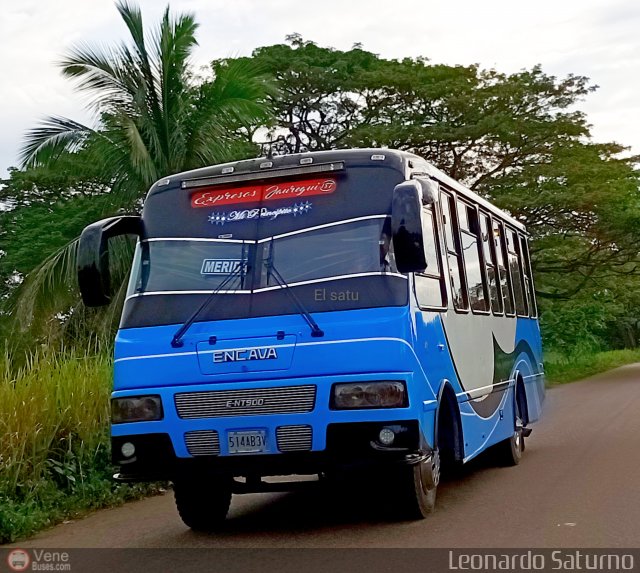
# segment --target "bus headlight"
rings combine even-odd
[[[381,408],[388,408],[405,407],[407,403],[406,389],[403,381],[378,381],[376,382],[367,382],[336,384],[333,388],[333,392],[332,409],[340,409]]]
[[[148,396],[140,396],[117,398],[111,400],[111,416],[113,424],[122,423],[159,420],[163,418],[163,412],[161,398],[157,395],[152,395]]]

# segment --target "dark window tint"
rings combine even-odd
[[[226,279],[243,261],[250,266],[254,248],[247,245],[219,242],[180,240],[182,241],[156,241],[139,243],[137,247],[128,290],[128,296],[145,292],[178,291],[200,291],[207,292],[219,288]],[[224,290],[241,290],[248,287],[246,277],[238,277],[225,283]]]
[[[479,311],[489,311],[489,305],[486,294],[479,249],[478,232],[479,228],[477,214],[475,208],[469,206],[463,202],[458,201],[458,211],[460,223],[460,232],[462,251],[465,267],[470,306],[472,310]]]
[[[441,205],[444,222],[446,241],[447,258],[449,269],[449,278],[451,287],[453,307],[457,310],[466,310],[469,308],[468,297],[465,286],[460,242],[456,216],[455,204],[451,195],[447,193],[442,193],[441,200]]]
[[[502,222],[493,221],[493,239],[496,251],[501,289],[503,296],[505,313],[508,315],[515,315],[515,308],[513,294],[510,277],[507,271],[509,266],[506,248],[506,240],[504,234],[504,228]]]
[[[530,317],[537,317],[537,311],[531,266],[527,240],[522,236],[520,240],[523,263],[523,267],[525,283],[525,290],[527,297],[529,313]]]
[[[519,316],[527,316],[527,308],[524,290],[524,283],[520,253],[520,246],[517,234],[512,229],[507,229],[507,239],[509,262],[510,274],[515,297],[516,311]]]
[[[480,213],[480,228],[484,259],[487,273],[487,278],[491,307],[494,313],[501,314],[503,310],[502,296],[495,244],[493,238],[493,232],[489,216],[484,213]]]
[[[274,265],[287,282],[293,283],[329,277],[376,272],[396,272],[395,263],[390,246],[390,220],[386,218],[361,221],[335,225],[321,229],[299,232],[263,243],[263,259],[272,256]],[[277,285],[275,278],[268,275],[266,265],[263,265],[262,274],[258,284],[263,287]]]
[[[434,213],[431,207],[425,207],[423,210],[422,222],[423,220],[423,232],[427,265],[425,273],[415,273],[415,282],[416,296],[420,307],[440,307],[444,306],[443,279],[440,265],[439,244],[436,221],[434,219]]]

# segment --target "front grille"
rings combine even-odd
[[[202,431],[193,431],[185,433],[185,441],[188,451],[192,456],[213,455],[219,455],[220,451],[219,438],[218,432],[210,430],[206,430]]]
[[[303,413],[312,411],[315,405],[316,387],[312,385],[286,387],[238,390],[225,390],[187,393],[176,394],[174,400],[179,417],[185,419],[225,417],[266,414]]]
[[[294,426],[282,426],[277,428],[276,433],[278,448],[281,452],[306,451],[311,450],[312,446],[312,427],[305,425],[296,425]]]

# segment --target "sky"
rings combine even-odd
[[[322,46],[348,50],[357,41],[366,49],[386,58],[425,56],[435,63],[474,64],[508,73],[541,64],[545,72],[562,78],[570,73],[587,76],[599,89],[579,105],[587,113],[595,141],[614,141],[630,147],[633,153],[640,153],[640,4],[635,0],[538,0],[531,2],[512,0],[377,0],[304,2],[300,0],[174,0],[169,4],[174,12],[193,12],[199,24],[199,45],[192,58],[197,66],[216,58],[247,55],[256,47],[283,42],[287,34],[295,33]],[[112,45],[125,37],[125,30],[112,0],[0,0],[0,178],[5,177],[8,166],[17,166],[19,147],[26,131],[47,115],[57,115],[91,123],[91,118],[84,109],[85,100],[73,90],[72,84],[61,76],[55,64],[69,48],[80,43]],[[139,0],[145,21],[156,24],[167,4],[164,0]]]

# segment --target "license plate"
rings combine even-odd
[[[266,451],[266,430],[252,430],[250,431],[232,431],[228,432],[228,448],[230,454],[247,453],[261,453]]]

